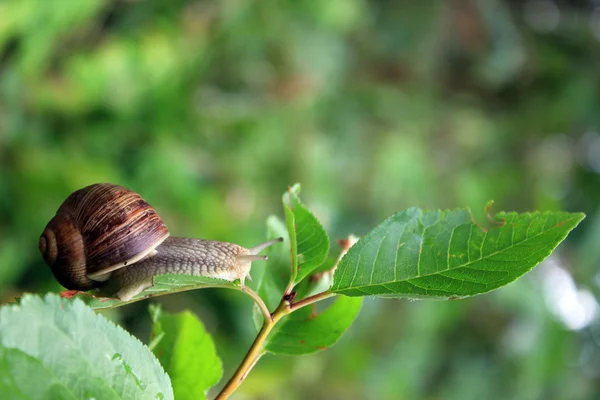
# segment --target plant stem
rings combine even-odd
[[[278,307],[269,318],[265,318],[264,324],[247,353],[243,360],[233,375],[215,399],[216,400],[225,400],[237,389],[260,358],[265,352],[263,348],[264,343],[274,326],[278,323],[281,318],[298,309],[303,307],[336,295],[335,293],[327,292],[322,292],[304,299],[296,303],[292,304],[284,297]]]
[[[260,356],[261,352],[262,344],[270,332],[274,324],[274,323],[268,320],[263,325],[263,326],[239,367],[216,398],[214,400],[223,400],[228,398],[237,388],[242,382],[244,378]]]
[[[334,293],[333,293],[326,291],[327,292],[322,292],[308,297],[304,299],[290,305],[290,312],[297,310],[303,307],[336,295],[338,294]]]
[[[288,284],[284,292],[284,296],[285,296],[289,295],[292,291],[294,287],[294,282],[292,279]]]
[[[268,319],[266,318],[261,329],[241,363],[233,375],[215,399],[216,400],[225,400],[236,390],[243,381],[249,372],[263,354],[264,354],[263,345],[269,334],[279,320],[290,312],[290,304],[285,300],[283,300],[273,314]]]
[[[254,301],[262,312],[265,322],[267,321],[271,321],[272,317],[269,310],[264,302],[260,296],[255,292],[247,287],[241,290],[244,293],[248,294]]]

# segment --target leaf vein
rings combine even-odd
[[[373,281],[373,276],[375,271],[375,267],[377,262],[377,259],[379,255],[381,248],[382,245],[389,233],[386,229],[385,234],[381,240],[380,241],[372,266],[369,282],[370,283],[374,282]]]

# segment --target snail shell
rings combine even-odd
[[[69,289],[86,290],[96,287],[110,277],[111,272],[142,259],[150,253],[169,236],[169,231],[154,209],[138,194],[120,186],[107,183],[89,185],[71,194],[59,208],[56,215],[47,225],[39,240],[39,247],[45,261],[60,284]]]

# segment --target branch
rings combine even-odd
[[[214,400],[225,400],[238,388],[252,368],[264,353],[263,345],[272,329],[282,317],[290,313],[290,303],[284,299],[269,319],[265,319],[264,324],[244,358],[234,374]]]
[[[245,293],[252,298],[257,305],[261,311],[263,315],[265,321],[272,321],[272,317],[270,312],[268,308],[262,299],[256,292],[251,289],[247,287],[246,286],[245,288],[240,290]]]
[[[337,295],[337,294],[329,292],[323,292],[304,299],[294,304],[290,304],[290,296],[284,296],[281,302],[270,318],[266,319],[261,329],[246,355],[234,374],[224,387],[215,400],[225,400],[237,389],[260,358],[265,352],[263,345],[274,326],[278,323],[280,319],[298,309],[321,300]]]
[[[290,312],[295,311],[303,307],[325,299],[338,295],[335,293],[325,291],[327,292],[322,292],[308,297],[290,305]]]

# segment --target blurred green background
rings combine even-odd
[[[266,216],[281,215],[280,196],[290,183],[302,182],[304,199],[334,238],[365,233],[395,211],[411,206],[426,208],[471,207],[477,219],[484,218],[484,203],[494,198],[496,210],[562,210],[587,212],[588,217],[546,262],[517,282],[488,295],[452,302],[415,302],[368,299],[357,321],[337,346],[324,352],[299,358],[265,356],[233,398],[248,399],[600,399],[600,325],[598,318],[600,243],[600,5],[595,1],[560,1],[265,0],[243,1],[125,0],[0,0],[0,300],[7,303],[24,292],[61,291],[37,252],[38,235],[70,192],[94,182],[111,181],[138,191],[157,208],[173,234],[225,240],[251,246],[264,240]],[[215,338],[228,378],[253,339],[250,299],[232,291],[207,290],[160,298],[167,310],[193,309]],[[146,341],[150,331],[145,301],[106,314]]]

